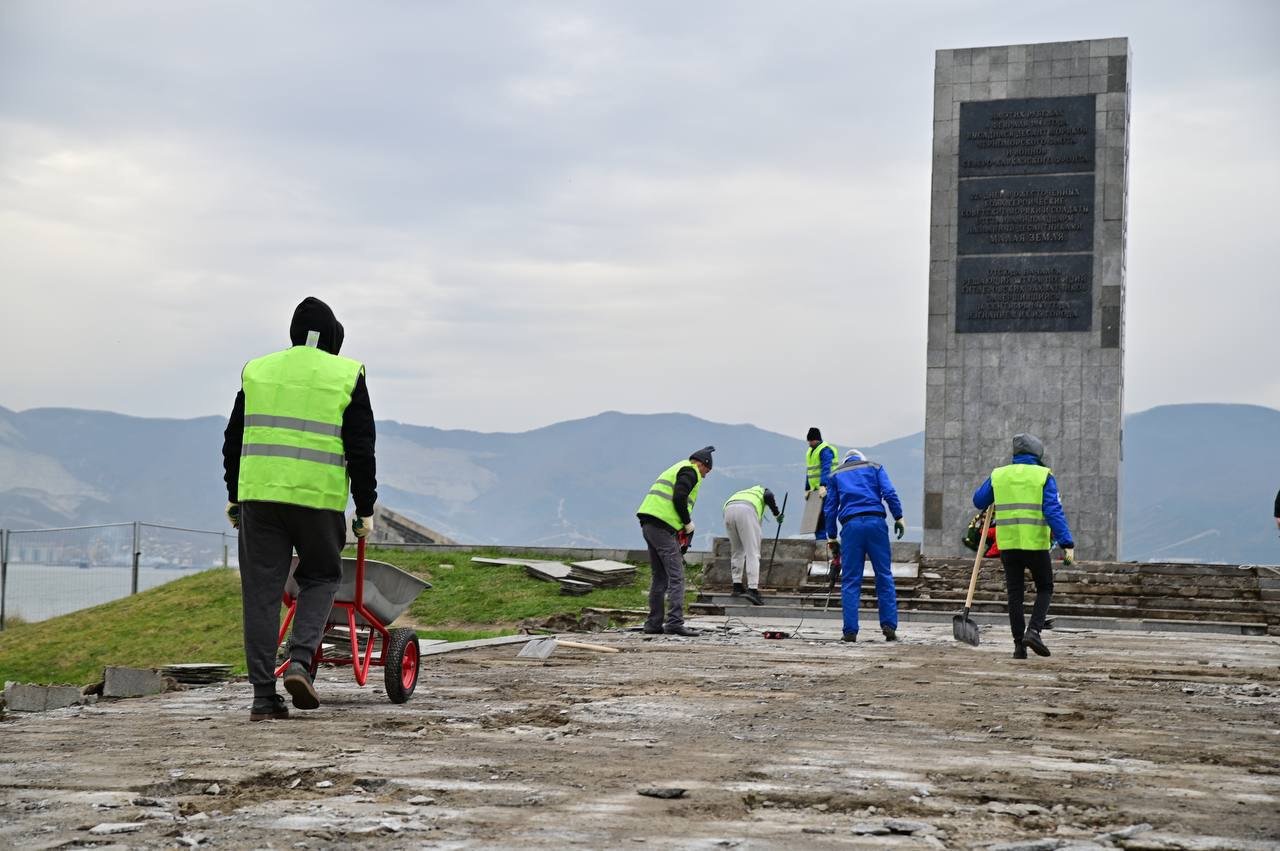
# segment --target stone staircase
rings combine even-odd
[[[1163,629],[1280,635],[1280,567],[1120,562],[1080,562],[1068,568],[1055,561],[1055,593],[1051,614],[1061,626]],[[767,566],[773,542],[763,543],[761,590],[767,606],[753,607],[730,594],[728,539],[716,539],[706,566],[701,593],[690,611],[705,615],[792,617],[820,615],[825,606],[828,617],[841,614],[838,588],[828,603],[826,570],[812,563],[826,560],[826,549],[806,540],[781,540],[772,566]],[[962,610],[973,559],[943,559],[920,557],[917,545],[894,543],[893,559],[900,620],[947,621]],[[1003,573],[998,558],[983,561],[973,607],[976,620],[992,622],[1007,622]],[[864,574],[861,608],[875,610],[874,581]]]

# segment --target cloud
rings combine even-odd
[[[1201,398],[1280,404],[1271,374],[1268,200],[1276,189],[1275,118],[1258,106],[1276,100],[1275,9],[1266,3],[1237,3],[1170,17],[1141,4],[1058,3],[1022,15],[1005,4],[899,4],[883,9],[839,3],[713,3],[225,4],[110,4],[10,3],[0,35],[0,268],[12,317],[0,355],[29,365],[7,383],[3,406],[76,405],[147,415],[193,416],[227,409],[242,361],[283,344],[291,308],[306,294],[329,300],[347,327],[346,353],[366,361],[377,415],[445,427],[516,430],[605,410],[679,410],[796,433],[816,421],[868,444],[918,429],[923,421],[932,59],[937,47],[1129,33],[1135,49],[1127,394],[1131,407]]]

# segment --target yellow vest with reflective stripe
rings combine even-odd
[[[702,478],[701,474],[692,461],[686,459],[677,462],[669,467],[657,478],[637,510],[637,514],[650,515],[666,523],[674,529],[679,530],[684,524],[675,509],[673,499],[674,487],[678,473],[685,467],[692,467],[697,480],[688,497],[688,507],[691,518]]]
[[[250,361],[242,371],[242,386],[245,398],[244,425],[237,497],[241,501],[269,501],[345,512],[349,494],[349,481],[341,432],[343,416],[363,367],[359,362],[306,346],[297,346]]]
[[[1043,513],[1044,488],[1051,471],[1048,467],[1028,464],[1011,464],[993,470],[991,477],[993,488],[997,545],[1002,550],[1049,550],[1051,539],[1050,527]]]
[[[838,465],[839,454],[835,446],[826,442],[821,442],[815,447],[810,448],[806,454],[807,468],[807,478],[810,490],[816,490],[821,484],[821,451],[829,448],[833,454],[829,470],[833,472]]]
[[[749,504],[754,508],[757,514],[758,518],[762,519],[764,507],[764,494],[765,488],[760,485],[741,490],[733,494],[726,502],[723,506],[727,509],[731,503],[738,502]]]

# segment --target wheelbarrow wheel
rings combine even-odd
[[[386,659],[384,670],[386,692],[390,701],[397,704],[406,702],[415,691],[418,675],[420,658],[418,637],[415,630],[404,628],[390,630],[390,641],[386,651]]]

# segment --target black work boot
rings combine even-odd
[[[1015,639],[1014,644],[1013,659],[1026,659],[1028,658],[1025,645],[1023,641],[1019,639]]]
[[[251,706],[249,721],[273,720],[283,720],[289,718],[289,711],[282,696],[274,693],[268,696],[255,697]]]
[[[306,666],[294,659],[286,671],[283,680],[284,686],[291,696],[294,708],[307,710],[316,708],[321,704]]]
[[[754,606],[760,606],[764,605],[764,603],[757,588],[750,588],[745,591],[744,597]]]
[[[895,628],[884,626],[886,627],[882,627],[882,632],[885,638],[886,642],[893,642],[898,641]]]
[[[856,642],[857,638],[857,632],[845,632],[842,636],[842,642],[852,643]]]
[[[682,625],[674,627],[664,627],[663,632],[667,635],[672,635],[684,637],[698,637],[703,634],[699,631]]]
[[[743,595],[745,589],[743,583],[739,582],[733,582],[732,587],[732,596],[739,596]]]
[[[1043,641],[1038,630],[1031,629],[1026,632],[1023,639],[1023,643],[1039,656],[1048,657],[1051,655],[1050,651]]]

